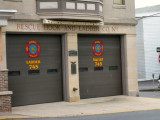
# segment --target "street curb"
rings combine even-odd
[[[58,117],[52,116],[48,116],[34,117],[14,117],[0,118],[0,120],[4,120],[15,119],[29,119],[44,118],[57,118],[72,117],[86,116],[101,115],[113,114],[120,113],[134,112],[143,111],[147,111],[156,110],[160,110],[160,108],[156,108],[158,109],[149,109],[135,110],[128,111],[114,112],[104,113],[90,114],[75,115],[71,115],[57,116]]]

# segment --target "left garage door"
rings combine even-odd
[[[12,106],[19,106],[44,103],[53,102],[63,101],[63,84],[62,79],[61,46],[61,36],[59,35],[41,35],[11,34],[7,34],[6,48],[7,52],[7,65],[9,72],[9,91],[13,91],[12,100]],[[26,50],[26,48],[29,48],[29,51]],[[33,42],[34,44],[31,43]]]

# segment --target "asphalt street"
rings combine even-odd
[[[19,120],[160,120],[160,110],[153,110],[151,111],[141,111],[135,112],[119,113],[112,114],[100,115],[84,116],[71,117],[57,118],[41,118],[25,119],[16,119]]]

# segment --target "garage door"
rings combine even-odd
[[[14,106],[18,106],[35,104],[53,102],[62,101],[63,99],[63,92],[62,88],[63,84],[62,82],[61,51],[61,36],[57,35],[35,35],[7,34],[7,66],[9,70],[9,91],[13,91],[12,100],[12,105]]]
[[[110,96],[121,95],[122,93],[122,89],[121,68],[121,59],[120,36],[115,36],[95,35],[79,35],[78,39],[79,53],[79,64],[80,84],[80,95],[82,99],[85,98],[90,98],[101,97]]]

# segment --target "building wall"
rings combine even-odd
[[[103,7],[104,22],[107,24],[113,24],[111,23],[122,24],[135,24],[137,23],[135,19],[135,0],[125,0],[125,4],[123,5],[117,5],[113,4],[113,0],[104,0],[103,3],[105,7]],[[1,6],[0,6],[3,10],[3,8],[10,9],[16,9],[18,11],[14,17],[11,18],[13,19],[27,19],[40,20],[39,16],[36,13],[36,0],[11,0],[13,1],[7,0],[0,0]]]
[[[160,47],[160,41],[159,43],[160,38],[160,34],[159,36],[160,30],[160,17],[147,17],[149,18],[144,18],[143,21],[144,31],[143,35],[144,33],[144,44],[145,60],[145,66],[146,76],[146,80],[148,80],[152,79],[152,75],[153,73],[157,76],[155,76],[157,79],[160,73],[160,64],[158,60],[158,56],[159,56],[157,52],[156,53],[156,48],[159,47]]]
[[[13,33],[27,34],[32,33],[45,34],[43,33],[50,34],[64,34],[65,44],[64,42],[66,56],[64,57],[67,62],[64,61],[65,71],[64,79],[65,79],[64,91],[65,101],[71,102],[80,100],[79,85],[79,72],[75,75],[71,75],[71,71],[69,66],[71,66],[71,61],[73,60],[77,62],[77,69],[78,67],[78,56],[74,57],[67,55],[68,51],[73,49],[78,50],[77,46],[78,46],[77,34],[92,34],[119,35],[121,36],[122,54],[122,68],[123,94],[125,95],[138,96],[139,92],[138,90],[137,73],[137,62],[136,39],[136,30],[135,26],[137,22],[134,17],[134,1],[126,0],[126,4],[121,6],[113,5],[113,0],[104,0],[104,21],[105,25],[97,26],[79,26],[63,25],[58,25],[60,29],[56,29],[56,25],[44,25],[40,19],[38,15],[36,15],[36,7],[35,0],[15,0],[11,1],[7,0],[0,0],[1,3],[3,3],[6,9],[17,9],[18,11],[15,16],[10,19],[8,26],[3,28],[2,31],[3,34],[1,35],[3,44],[2,48],[0,50],[3,50],[2,57],[3,61],[0,62],[0,64],[3,70],[7,70],[6,61],[6,43],[5,45],[6,37],[6,33],[12,32]],[[76,92],[73,92],[73,87],[79,88]]]
[[[1,9],[12,9],[17,10],[17,13],[15,14],[21,14],[19,13],[34,15],[32,14],[36,14],[36,5],[35,7],[36,3],[36,0],[26,0],[28,1],[24,0],[0,0],[1,6],[0,5]]]
[[[136,24],[135,17],[135,0],[125,0],[125,4],[123,5],[117,5],[113,4],[113,0],[104,0],[104,7],[105,5],[103,12],[104,10],[104,21],[105,23],[109,23],[126,24],[126,23],[131,24]]]
[[[140,80],[138,81],[145,80],[146,76],[145,67],[145,58],[144,43],[144,32],[143,23],[143,19],[138,19],[138,23],[136,27],[137,33],[137,50],[138,64],[138,80]]]
[[[137,96],[138,94],[137,72],[137,61],[136,40],[136,30],[135,26],[131,25],[114,25],[94,26],[80,26],[82,27],[76,26],[72,26],[72,29],[68,28],[71,26],[67,25],[68,26],[64,25],[65,26],[57,25],[61,28],[60,29],[56,29],[55,25],[45,25],[45,26],[40,22],[38,21],[36,22],[10,21],[9,26],[3,29],[3,33],[11,32],[24,34],[25,33],[32,33],[32,32],[41,34],[39,33],[59,34],[63,34],[65,33],[68,46],[67,51],[71,50],[72,48],[77,49],[78,44],[77,37],[78,34],[95,34],[116,35],[121,35],[122,37],[121,41],[123,46],[122,49],[122,54],[123,58],[122,62],[123,70],[123,79],[122,77],[123,85],[123,94],[128,95]],[[78,81],[79,76],[78,71],[76,75],[71,75],[70,72],[70,67],[66,69],[67,78],[68,90],[64,90],[69,93],[69,95],[66,100],[73,101],[79,100],[79,91],[77,91],[77,93],[72,92],[73,88],[71,87],[75,86],[79,88],[79,79]],[[72,56],[67,56],[66,60],[70,61],[73,60]],[[78,67],[78,56],[74,58],[74,61],[77,61],[77,69]],[[68,66],[70,66],[71,66],[69,61],[67,65]],[[30,24],[30,28],[25,27],[25,26],[29,26]],[[34,26],[38,26],[38,28],[32,27]],[[75,81],[73,83],[72,80],[74,80]]]
[[[14,19],[27,19],[40,20],[38,15],[36,15],[36,0],[0,0],[0,8],[3,9],[10,9],[17,10],[17,13],[11,18]]]

